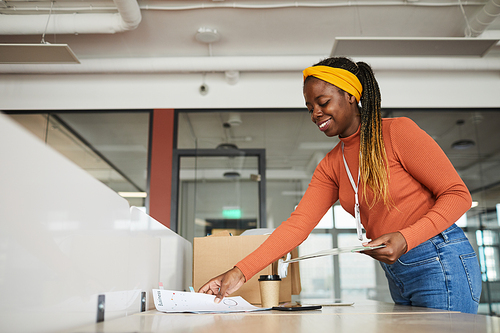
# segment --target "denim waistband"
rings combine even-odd
[[[454,223],[448,228],[437,235],[433,237],[429,240],[437,246],[443,245],[450,243],[457,242],[462,240],[467,239],[462,229],[459,227]]]

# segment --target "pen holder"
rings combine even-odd
[[[279,301],[280,287],[281,279],[279,275],[261,275],[259,279],[259,283],[261,299],[261,303],[263,308],[270,308],[279,305]]]

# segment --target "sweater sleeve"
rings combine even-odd
[[[338,187],[332,175],[332,166],[327,155],[316,168],[311,181],[304,195],[298,205],[289,218],[280,225],[267,239],[260,247],[236,264],[236,265],[243,273],[247,281],[253,276],[267,266],[295,248],[305,240],[327,211],[338,199]]]
[[[431,192],[434,199],[434,205],[430,207],[425,214],[412,224],[400,231],[406,239],[409,250],[448,228],[464,214],[471,206],[472,201],[470,193],[446,155],[435,141],[408,118],[401,118],[391,124],[390,137],[394,154],[406,171],[423,186]]]

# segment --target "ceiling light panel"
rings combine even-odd
[[[0,44],[0,63],[5,64],[79,64],[80,62],[76,56],[72,51],[67,44],[43,44]]]
[[[399,56],[403,57],[428,56],[447,56],[482,57],[494,46],[498,43],[499,39],[454,38],[395,38],[375,37],[371,38],[361,37],[336,37],[331,54],[333,56]]]

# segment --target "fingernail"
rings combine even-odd
[[[221,299],[219,298],[215,298],[214,302],[217,304],[220,303]]]

